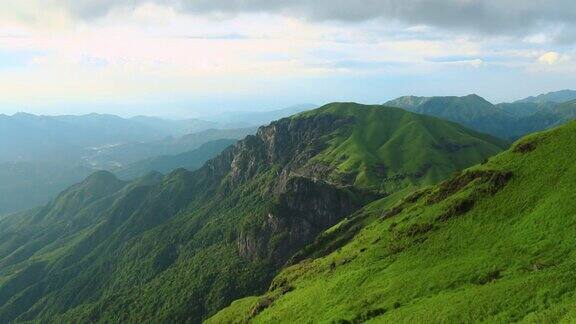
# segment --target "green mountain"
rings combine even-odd
[[[520,119],[518,123],[526,132],[534,132],[558,126],[570,121],[576,118],[576,99],[565,103],[549,105],[546,109],[542,109],[533,114]]]
[[[516,139],[527,134],[548,129],[562,124],[574,118],[576,114],[572,114],[570,106],[575,101],[565,102],[561,101],[571,98],[576,92],[566,90],[528,98],[511,103],[503,103],[495,105],[476,95],[470,95],[462,97],[424,97],[406,96],[387,102],[385,105],[399,107],[414,112],[429,115],[456,122],[475,130],[506,139]]]
[[[359,121],[362,126],[354,129],[347,137],[341,136],[331,140],[328,148],[314,158],[313,163],[322,162],[338,172],[329,178],[337,181],[348,178],[355,185],[376,189],[390,191],[409,185],[434,183],[448,176],[455,170],[459,170],[475,161],[481,160],[481,156],[489,156],[508,145],[505,142],[490,136],[474,132],[456,124],[437,119],[415,114],[408,114],[401,109],[385,108],[381,106],[362,106],[350,103],[342,103],[329,105],[319,109],[297,115],[297,117],[306,117],[320,115],[339,115]],[[457,140],[460,134],[468,134]]]
[[[572,90],[562,90],[560,91],[551,92],[544,94],[540,94],[542,95],[528,97],[524,99],[516,101],[516,103],[535,103],[539,104],[546,103],[564,103],[569,101],[576,100],[576,91]]]
[[[233,139],[238,140],[256,132],[257,127],[250,128],[230,129],[210,129],[195,133],[188,134],[180,137],[169,137],[154,141],[120,143],[113,145],[105,145],[93,147],[85,153],[84,159],[87,164],[97,168],[113,170],[121,169],[129,166],[130,164],[160,156],[171,155],[176,155],[197,149],[206,143],[224,139]]]
[[[265,294],[236,301],[212,318],[208,323],[258,323],[331,322],[344,323],[369,322],[414,323],[431,322],[435,323],[508,322],[543,323],[574,322],[576,317],[574,292],[576,288],[575,223],[576,166],[573,162],[576,157],[576,121],[553,130],[529,136],[519,141],[508,151],[492,158],[487,162],[468,169],[437,185],[421,189],[407,196],[394,205],[384,200],[374,202],[323,234],[311,247],[317,251],[325,247],[326,254],[303,261],[285,269],[277,276]],[[355,236],[349,234],[358,222],[370,223]]]
[[[520,118],[527,117],[539,113],[543,113],[548,112],[555,108],[559,104],[551,102],[538,103],[532,102],[515,102],[513,103],[501,103],[496,105],[497,108],[513,116]]]
[[[560,115],[555,122],[556,126],[570,119],[562,119],[562,113],[557,111],[557,107],[568,102],[576,100],[576,91],[572,90],[563,90],[561,91],[557,91],[530,97],[510,103],[502,103],[495,106],[517,117],[526,117],[535,115],[536,117],[548,114],[556,114]]]
[[[235,143],[238,140],[230,139],[222,139],[205,143],[198,148],[190,151],[174,155],[165,155],[147,159],[133,163],[114,172],[120,179],[135,179],[143,176],[153,171],[166,174],[177,169],[182,168],[193,171],[201,167],[207,161],[213,158],[223,151],[227,147]]]
[[[418,97],[410,96],[402,97],[388,102],[384,105],[398,107],[414,112],[433,116],[456,122],[481,132],[491,134],[503,138],[512,138],[515,134],[510,130],[510,126],[516,118],[503,110],[498,108],[480,96],[474,94],[462,97]]]
[[[551,109],[552,114],[554,114],[559,117],[557,118],[560,120],[556,123],[559,124],[564,123],[568,121],[572,120],[576,118],[576,99],[571,101],[560,104]]]
[[[123,179],[133,179],[143,176],[152,171],[156,171],[166,174],[178,168],[184,168],[194,170],[202,166],[204,162],[214,157],[229,145],[233,144],[237,140],[255,132],[255,128],[246,129],[208,130],[174,139],[172,138],[149,142],[128,143],[95,148],[83,157],[86,163],[82,163],[78,158],[71,158],[65,163],[46,161],[42,159],[36,162],[32,161],[8,162],[0,163],[0,215],[17,212],[44,205],[57,196],[60,192],[73,184],[81,181],[96,170],[101,169],[110,170]]]
[[[73,184],[81,181],[95,171],[86,167],[70,167],[61,165],[57,163],[41,162],[7,162],[5,163],[0,163],[0,215],[21,211],[34,207],[40,206],[45,204],[54,198],[63,190]]]
[[[492,137],[474,132],[456,124],[394,108],[337,103],[274,122],[229,148],[194,172],[179,169],[164,177],[155,172],[128,184],[105,172],[98,173],[63,193],[49,205],[29,212],[0,218],[0,322],[198,322],[241,297],[265,292],[275,274],[287,262],[295,262],[303,253],[294,254],[315,240],[318,234],[333,226],[371,201],[384,197],[392,201],[395,196],[418,185],[436,183],[458,170],[482,161],[505,148],[506,144]]]

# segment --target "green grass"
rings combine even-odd
[[[354,178],[353,185],[391,192],[411,185],[434,184],[457,171],[481,161],[486,157],[496,154],[507,147],[507,143],[487,135],[474,132],[459,125],[431,117],[409,113],[400,109],[381,106],[368,106],[350,103],[339,103],[326,106],[313,111],[302,113],[293,118],[301,118],[329,114],[353,118],[354,123],[347,132],[343,132],[330,139],[328,147],[311,161],[325,163],[336,169],[338,174],[352,174]]]
[[[489,136],[476,133],[455,124],[393,108],[340,103],[330,105],[277,122],[260,130],[258,136],[250,136],[194,172],[178,170],[161,179],[156,175],[127,184],[106,173],[99,173],[80,185],[72,187],[51,204],[40,209],[0,220],[0,237],[0,322],[120,322],[124,323],[157,322],[199,322],[241,297],[264,293],[275,275],[287,261],[323,255],[341,247],[363,227],[378,218],[382,209],[393,203],[401,192],[407,192],[422,184],[431,184],[441,180],[458,170],[482,161],[501,150],[506,144]],[[316,238],[318,234],[349,216],[346,220],[333,230],[333,234]],[[368,205],[361,213],[351,216],[356,210],[388,193],[387,199]],[[314,242],[317,248],[294,255],[300,248]]]
[[[275,279],[268,293],[236,302],[212,318],[209,323],[235,322],[250,319],[253,323],[308,322],[313,323],[348,322],[435,323],[488,322],[498,323],[517,322],[537,323],[574,322],[576,301],[576,255],[573,250],[576,243],[576,180],[573,176],[576,172],[576,122],[548,132],[531,136],[520,141],[514,148],[491,159],[440,185],[428,188],[401,201],[386,218],[380,218],[366,227],[349,243],[325,257],[307,260],[283,270]],[[382,210],[374,209],[366,212],[380,215]]]

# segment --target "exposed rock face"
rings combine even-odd
[[[332,226],[362,206],[354,193],[344,188],[339,188],[324,181],[301,177],[293,177],[288,180],[282,192],[278,195],[275,210],[263,215],[259,224],[252,228],[243,230],[237,243],[239,253],[244,257],[251,260],[268,259],[278,265],[283,264],[295,251],[312,242],[319,233]]]
[[[200,169],[192,172],[181,169],[158,179],[125,185],[103,174],[89,182],[90,186],[79,186],[63,195],[54,206],[22,216],[34,225],[36,216],[52,215],[60,216],[59,206],[67,206],[66,211],[76,208],[69,216],[78,222],[50,222],[50,226],[20,226],[20,217],[10,229],[0,225],[2,251],[12,256],[0,264],[0,269],[31,267],[25,278],[10,275],[1,278],[0,322],[38,321],[114,322],[125,309],[140,309],[137,313],[125,313],[124,322],[136,322],[146,317],[155,322],[200,322],[235,299],[264,292],[274,275],[297,251],[313,242],[319,233],[351,214],[361,206],[377,198],[370,190],[381,192],[369,180],[379,183],[394,176],[430,173],[427,159],[417,159],[417,168],[397,168],[385,159],[372,159],[381,155],[391,156],[399,153],[393,150],[380,151],[390,140],[389,136],[404,128],[401,124],[438,123],[400,110],[343,103],[333,105],[292,118],[275,122],[227,149]],[[468,133],[450,124],[445,130],[453,139]],[[338,245],[320,243],[320,254]],[[502,183],[505,177],[494,177],[487,185]],[[483,153],[491,152],[492,143],[486,142]],[[348,226],[347,235],[355,235],[354,227]],[[414,137],[413,132],[408,132],[400,138]],[[398,165],[414,158],[405,156]],[[33,267],[44,259],[51,262]],[[428,127],[420,127],[426,135]],[[314,255],[308,252],[300,257]]]
[[[305,164],[325,147],[325,136],[332,134],[336,131],[345,131],[344,126],[353,122],[352,118],[347,118],[330,115],[320,115],[309,118],[283,119],[265,127],[261,127],[256,135],[248,137],[236,145],[232,150],[230,158],[231,184],[237,184],[247,181],[260,171],[264,171],[274,165],[281,167],[280,178],[286,179],[289,173],[294,172]]]
[[[260,128],[256,135],[250,136],[221,156],[230,159],[230,186],[235,187],[274,167],[277,176],[269,189],[270,199],[275,202],[273,209],[261,215],[255,223],[244,226],[237,241],[237,245],[240,255],[249,260],[268,260],[280,266],[298,249],[313,241],[318,234],[336,223],[359,208],[361,204],[352,192],[344,186],[328,183],[327,178],[332,171],[329,166],[319,163],[310,163],[311,159],[325,148],[327,137],[338,131],[346,131],[346,125],[352,123],[354,119],[330,115],[319,115],[309,118],[284,119],[273,123],[269,126]]]
[[[285,262],[296,250],[311,242],[319,233],[332,226],[361,206],[352,192],[344,187],[326,182],[332,170],[330,166],[319,163],[309,163],[311,159],[325,148],[327,137],[346,130],[345,126],[354,122],[353,118],[326,114],[308,118],[282,119],[259,129],[256,135],[249,136],[223,152],[219,157],[209,162],[199,171],[211,178],[219,178],[227,181],[226,192],[230,192],[258,175],[274,168],[275,179],[266,189],[266,193],[275,204],[271,211],[262,214],[242,229],[236,243],[240,255],[249,260],[268,260],[279,266]]]

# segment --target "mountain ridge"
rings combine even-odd
[[[540,104],[549,102],[558,103],[564,103],[569,101],[576,100],[576,90],[564,89],[566,90],[554,91],[542,94],[535,96],[531,96],[517,101],[514,103],[525,103],[529,102],[536,103]]]
[[[411,111],[454,121],[478,131],[486,133],[505,139],[513,140],[533,132],[540,131],[559,125],[571,119],[570,114],[563,114],[556,109],[566,102],[562,101],[570,99],[572,93],[576,99],[576,91],[560,91],[516,101],[512,103],[502,103],[495,105],[475,94],[459,97],[455,96],[435,97],[423,97],[407,96],[398,98],[385,104],[399,107]],[[551,98],[557,102],[542,99],[543,98]]]
[[[576,278],[571,270],[576,262],[572,253],[575,180],[570,176],[574,171],[576,121],[551,130],[527,136],[514,144],[511,149],[457,174],[440,184],[423,188],[390,205],[383,201],[377,201],[363,208],[350,219],[335,226],[317,240],[317,247],[326,243],[331,234],[346,235],[347,223],[359,219],[370,219],[367,224],[337,248],[287,267],[276,276],[266,293],[237,300],[205,323],[252,323],[313,321],[318,322],[525,322],[570,322],[575,318],[573,289]]]
[[[509,138],[514,135],[510,131],[510,124],[516,119],[506,112],[498,108],[483,98],[475,94],[471,94],[463,97],[452,96],[440,97],[403,97],[387,102],[386,105],[403,108],[413,112],[434,116],[456,122],[481,132],[487,133],[502,138]]]
[[[298,250],[313,241],[317,235],[374,199],[414,187],[415,183],[433,183],[461,167],[448,160],[430,160],[430,166],[418,165],[425,162],[425,154],[412,159],[412,164],[402,164],[411,153],[401,157],[391,157],[386,143],[391,141],[449,155],[461,156],[460,161],[474,164],[505,148],[500,140],[471,131],[459,125],[395,108],[338,103],[274,122],[227,149],[194,172],[178,169],[164,177],[152,175],[152,182],[126,184],[113,193],[79,207],[70,227],[64,223],[51,230],[43,226],[23,230],[16,225],[4,226],[6,233],[0,237],[0,261],[7,265],[0,269],[0,302],[0,321],[135,321],[144,320],[198,322],[238,298],[265,290],[276,271]],[[49,206],[17,217],[22,220],[47,219],[53,208]],[[118,308],[144,305],[137,313],[123,312]],[[17,242],[26,241],[26,253],[19,252]],[[392,185],[381,187],[379,179],[388,178]],[[364,171],[350,175],[353,165],[357,165]],[[108,178],[113,183],[118,183],[105,173],[96,178]],[[378,167],[379,161],[390,164],[384,169]],[[7,224],[16,218],[10,217],[1,221]],[[30,281],[30,274],[42,279]],[[394,126],[398,120],[404,124]]]

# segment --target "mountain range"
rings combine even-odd
[[[178,138],[169,138],[149,142],[112,145],[89,149],[90,153],[79,159],[72,157],[66,162],[41,159],[30,161],[17,161],[0,163],[0,215],[16,212],[43,205],[56,197],[58,193],[70,186],[81,181],[95,171],[103,169],[114,172],[124,179],[133,179],[152,171],[168,173],[178,168],[184,168],[194,170],[202,166],[203,162],[216,156],[227,146],[255,131],[254,129],[207,130],[199,133],[191,134]]]
[[[468,129],[455,123],[384,106],[367,106],[351,103],[335,103],[274,122],[230,147],[196,171],[177,170],[165,176],[153,172],[132,182],[119,180],[109,172],[101,171],[65,191],[46,206],[0,219],[0,322],[200,322],[238,298],[265,292],[274,276],[286,263],[297,262],[299,251],[314,241],[319,234],[350,216],[372,201],[383,199],[392,202],[397,197],[422,185],[432,185],[448,177],[456,171],[483,161],[507,147],[507,142]]]
[[[0,323],[118,323],[153,322],[262,323],[325,322],[348,323],[375,322],[570,322],[574,317],[572,240],[572,220],[576,205],[571,203],[576,183],[573,178],[576,126],[576,101],[554,102],[541,96],[513,103],[494,105],[475,94],[463,97],[404,97],[385,105],[365,105],[348,102],[334,103],[279,119],[257,129],[211,129],[183,136],[106,146],[97,151],[103,161],[123,161],[119,167],[96,171],[56,163],[43,168],[21,162],[6,162],[0,172],[9,182],[0,191],[21,194],[20,206],[63,184],[67,181],[77,182],[44,205],[21,212],[0,216]],[[478,131],[512,134],[536,132],[514,142]],[[37,178],[48,186],[32,192],[33,181],[17,188],[18,180]],[[548,94],[548,98],[567,98],[564,92]]]
[[[576,276],[572,270],[576,262],[574,255],[574,205],[576,141],[576,121],[553,130],[529,136],[514,144],[510,150],[491,158],[487,162],[465,170],[437,185],[422,188],[391,205],[384,200],[375,201],[322,234],[307,250],[324,251],[313,259],[307,258],[282,270],[264,294],[239,300],[210,319],[206,323],[335,322],[345,323],[368,322],[420,323],[425,322],[492,322],[496,323],[519,322],[572,322],[576,316],[574,292]],[[357,223],[367,223],[360,231],[353,228]],[[351,230],[359,233],[350,236]]]
[[[233,142],[256,132],[257,127],[300,111],[311,105],[300,105],[268,112],[237,112],[227,119],[223,115],[211,121],[199,119],[184,119],[178,120],[144,116],[122,118],[114,115],[92,114],[77,116],[70,115],[58,116],[41,116],[23,113],[18,113],[10,116],[0,114],[0,215],[20,211],[45,204],[63,190],[80,181],[96,170],[109,170],[131,179],[151,171],[167,173],[179,167],[195,169],[224,149],[223,141]],[[231,128],[233,123],[244,128]],[[204,144],[208,145],[203,149],[199,149]]]
[[[516,139],[527,134],[562,124],[571,119],[570,107],[576,99],[576,91],[565,90],[523,99],[512,103],[493,104],[476,94],[460,97],[426,97],[406,96],[389,101],[385,105],[403,108],[410,111],[429,115],[457,122],[470,128],[502,138],[509,139]]]
[[[556,91],[529,97],[516,101],[516,103],[535,103],[539,104],[548,103],[562,103],[570,101],[576,100],[576,91],[567,89],[565,90]]]
[[[39,116],[21,113],[12,116],[0,115],[0,160],[6,170],[13,170],[18,178],[0,174],[0,193],[3,197],[0,206],[0,214],[14,212],[46,203],[58,193],[96,170],[110,170],[125,179],[132,179],[152,171],[166,173],[179,167],[195,169],[203,162],[215,156],[223,146],[213,145],[211,150],[197,150],[202,145],[212,141],[222,144],[222,140],[234,141],[256,132],[256,126],[312,108],[314,105],[298,105],[283,109],[261,112],[233,112],[205,119],[193,119],[173,120],[154,117],[138,116],[126,119],[111,115],[92,114],[80,116]],[[478,131],[509,140],[534,132],[560,125],[574,117],[574,101],[562,102],[576,97],[576,91],[564,90],[523,99],[512,103],[493,104],[476,95],[461,97],[402,97],[385,104],[457,122]],[[39,170],[51,176],[38,175],[34,170]],[[230,128],[228,127],[254,125],[246,128]],[[32,194],[23,196],[22,192],[28,192]],[[191,157],[197,154],[198,158]]]
[[[236,139],[219,139],[202,144],[200,147],[183,153],[172,155],[162,155],[138,161],[113,172],[120,178],[130,180],[136,179],[142,177],[151,172],[158,172],[163,174],[167,174],[177,169],[182,168],[193,171],[199,168],[208,160],[216,156],[226,148],[236,142]]]

